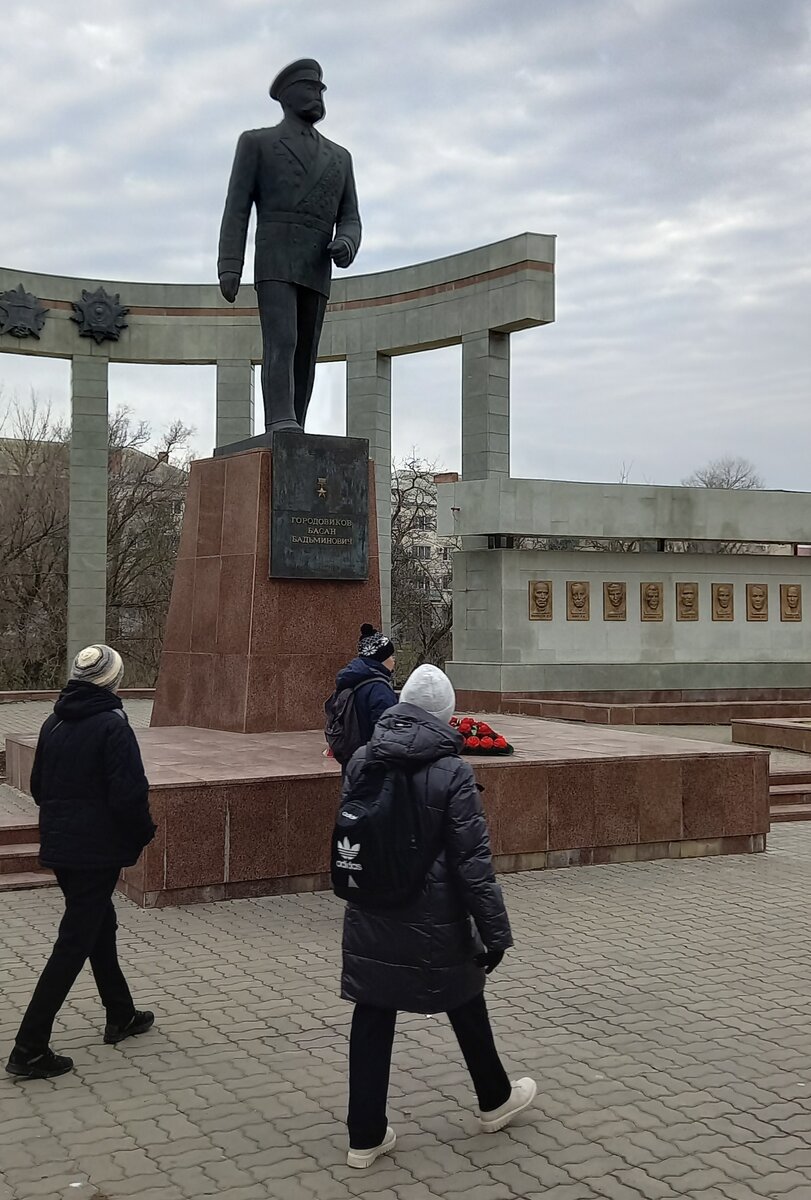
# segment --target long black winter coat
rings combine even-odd
[[[336,680],[336,690],[340,691],[348,687],[354,687],[367,680],[371,681],[357,691],[355,698],[355,708],[364,745],[371,739],[376,723],[385,711],[397,704],[397,696],[393,689],[391,672],[381,663],[370,657],[357,657],[338,673]]]
[[[422,710],[409,704],[399,704],[380,718],[368,752],[377,760],[403,765],[413,772],[413,797],[430,815],[429,827],[439,849],[419,897],[403,909],[373,911],[348,903],[344,922],[342,996],[347,1000],[383,1008],[422,1013],[446,1012],[463,1004],[483,992],[485,975],[474,959],[484,949],[507,950],[513,941],[500,887],[495,880],[488,831],[479,793],[470,765],[459,756],[461,736]],[[346,799],[361,768],[366,751],[361,750],[350,761],[343,793]]]
[[[120,868],[134,864],[156,831],[148,807],[148,786],[136,738],[124,713],[121,700],[112,690],[81,681],[70,681],[61,694],[40,733],[31,776],[31,792],[40,809],[40,860],[44,866],[80,869]]]

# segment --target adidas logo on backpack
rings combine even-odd
[[[338,841],[337,846],[337,850],[340,857],[336,863],[336,868],[349,871],[359,871],[363,869],[361,864],[355,861],[359,855],[360,849],[360,844],[351,844],[348,837]]]

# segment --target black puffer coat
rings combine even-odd
[[[83,869],[119,868],[134,864],[155,833],[148,805],[148,786],[137,741],[124,713],[121,699],[109,689],[78,680],[67,684],[40,733],[31,776],[31,792],[40,809],[40,860],[44,866]]]
[[[372,911],[348,903],[344,922],[342,996],[347,1000],[383,1008],[422,1013],[444,1012],[462,1005],[482,992],[486,976],[474,959],[483,949],[506,950],[513,942],[501,891],[495,880],[488,831],[479,794],[470,765],[459,756],[461,737],[421,709],[409,704],[399,704],[381,716],[369,747],[373,759],[403,765],[414,772],[414,798],[425,806],[439,849],[420,896],[405,909]],[[366,751],[361,749],[349,765],[343,794],[346,798],[360,770]]]

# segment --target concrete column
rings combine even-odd
[[[224,359],[217,361],[216,392],[216,447],[222,446],[254,436],[255,377],[253,365],[249,360]]]
[[[482,479],[499,475],[509,476],[510,464],[509,425],[509,335],[490,330],[462,336],[462,479]]]
[[[346,380],[347,436],[368,438],[370,456],[375,462],[376,494],[380,568],[382,619],[384,630],[389,631],[391,619],[391,358],[383,354],[368,352],[348,355]]]
[[[86,645],[105,641],[108,480],[108,361],[105,356],[77,355],[72,358],[72,412],[70,458],[68,595],[68,624],[67,645],[68,665],[79,650]]]

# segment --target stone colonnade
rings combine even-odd
[[[509,475],[509,333],[554,320],[554,237],[528,233],[456,255],[387,272],[335,279],[319,350],[319,361],[346,362],[347,435],[367,438],[376,467],[377,505],[384,623],[390,620],[391,357],[456,344],[462,344],[461,418],[463,478],[471,480]],[[234,307],[226,306],[214,286],[108,282],[49,276],[0,268],[0,293],[22,287],[49,311],[38,337],[1,337],[0,351],[71,359],[72,417],[70,485],[68,655],[105,635],[106,585],[108,364],[118,362],[216,365],[216,444],[220,446],[254,435],[255,400],[254,365],[261,360],[261,338],[252,286],[243,286]],[[127,307],[126,326],[115,340],[82,340],[72,314],[82,291],[102,288]]]

